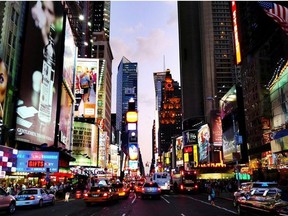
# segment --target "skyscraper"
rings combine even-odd
[[[182,130],[181,97],[181,89],[178,82],[173,80],[169,69],[167,69],[166,72],[162,72],[154,73],[154,77],[156,100],[156,112],[155,129],[153,130],[157,148],[159,157],[158,158],[158,165],[164,168],[165,167],[169,167],[170,163],[165,163],[163,167],[163,161],[160,158],[165,154],[163,153],[168,153],[171,146],[172,141],[172,137],[177,135],[181,135]],[[171,161],[169,158],[167,161]]]
[[[137,97],[138,69],[138,63],[129,61],[126,57],[123,57],[119,64],[118,69],[117,79],[117,83],[116,118],[116,128],[121,134],[121,142],[122,140],[121,147],[122,151],[128,156],[128,135],[126,132],[126,112],[128,111],[128,107],[130,99],[133,99],[135,103],[135,110],[137,110],[138,105],[137,101]],[[124,154],[121,154],[121,158],[123,159]],[[120,169],[122,170],[122,166]]]
[[[233,33],[231,11],[231,2],[219,1],[209,1],[185,2],[178,2],[179,35],[180,45],[180,63],[182,95],[183,114],[184,146],[188,140],[184,136],[189,136],[196,133],[201,125],[208,123],[211,110],[218,108],[218,102],[236,82],[238,68],[235,67],[234,54]]]

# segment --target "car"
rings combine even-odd
[[[0,209],[1,211],[4,210],[8,213],[7,214],[11,215],[15,213],[16,207],[16,201],[14,197],[15,196],[13,196],[6,192],[5,191],[4,189],[0,187]]]
[[[100,203],[107,202],[118,201],[119,200],[119,196],[115,189],[112,187],[105,185],[97,185],[99,186],[95,186],[91,187],[89,191],[85,193],[83,199],[87,206],[89,206],[94,203]]]
[[[111,185],[117,192],[119,196],[119,198],[122,198],[127,199],[129,197],[130,191],[130,187],[124,183],[119,182],[115,182],[117,183],[114,183]]]
[[[253,188],[248,192],[239,197],[237,201],[237,213],[239,216],[246,215],[275,215],[273,216],[280,215],[288,215],[288,202],[281,199],[281,195],[282,191],[278,188],[274,187],[265,188],[261,187],[263,188]]]
[[[48,204],[55,205],[55,198],[54,194],[48,193],[45,189],[41,188],[28,188],[21,191],[16,195],[15,194],[16,203],[16,207],[23,206],[34,206],[43,207],[43,205]]]
[[[142,200],[143,199],[145,199],[147,197],[160,199],[161,195],[161,189],[159,185],[155,182],[147,182],[143,185],[141,195]]]
[[[249,192],[252,187],[253,183],[251,182],[245,182],[241,183],[241,184],[237,191],[234,192],[233,197],[233,205],[235,208],[237,204],[237,200],[241,195],[247,193],[245,192]]]
[[[140,195],[141,194],[144,183],[145,182],[139,182],[135,184],[134,189],[134,193],[136,193],[136,195]]]
[[[266,182],[258,181],[256,182],[245,182],[241,183],[241,184],[238,190],[234,192],[233,201],[233,206],[236,207],[237,205],[237,201],[239,197],[248,192],[253,188],[270,188],[277,187],[278,185],[278,183],[273,181],[271,182]]]

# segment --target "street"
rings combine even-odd
[[[109,204],[97,204],[87,207],[82,199],[73,199],[68,202],[64,202],[63,200],[58,200],[54,206],[45,206],[42,208],[33,208],[29,207],[16,209],[15,216],[36,216],[34,215],[43,216],[101,216],[99,215],[108,216],[148,216],[146,215],[155,216],[171,216],[169,215],[182,216],[223,216],[236,215],[236,210],[234,209],[230,200],[222,199],[220,198],[215,200],[215,206],[211,206],[208,200],[206,194],[194,194],[190,195],[182,194],[163,194],[159,200],[153,199],[147,199],[143,200],[131,192],[129,198],[126,200],[119,200],[118,202]],[[0,216],[7,214],[5,212],[1,212]]]

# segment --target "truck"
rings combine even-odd
[[[197,179],[197,171],[195,170],[185,171],[183,170],[178,173],[175,173],[171,176],[172,178],[173,191],[177,193],[177,192],[182,193],[186,193],[190,192],[195,193],[199,192],[199,185]]]
[[[161,189],[161,190],[163,193],[166,192],[170,192],[170,185],[171,177],[169,173],[167,172],[158,172],[154,173],[152,177],[152,181],[157,183]]]

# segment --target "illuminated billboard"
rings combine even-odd
[[[212,110],[211,113],[211,121],[213,134],[212,132],[212,138],[213,146],[222,146],[222,122],[220,114],[218,110]]]
[[[69,149],[70,147],[70,137],[72,130],[71,131],[72,123],[72,113],[73,109],[72,104],[72,99],[69,94],[67,88],[62,84],[61,100],[60,105],[60,109],[59,128],[59,136],[58,138],[61,145],[59,144],[57,145],[63,148]]]
[[[63,69],[63,42],[64,38],[63,23],[63,17],[64,11],[61,2],[52,1],[27,2],[27,20],[23,38],[23,46],[21,70],[19,79],[20,83],[19,92],[19,96],[17,104],[16,135],[16,140],[39,145],[46,143],[49,146],[54,145],[55,136],[56,118],[57,108],[59,79],[62,75]]]
[[[50,172],[58,172],[59,154],[59,152],[36,151],[29,151],[19,150],[17,156],[17,169],[16,167],[17,172],[44,172],[48,171],[47,169],[48,167]]]
[[[79,58],[78,57],[76,65],[75,86],[75,95],[76,101],[75,106],[75,110],[74,117],[95,118],[96,116],[96,107],[98,91],[99,67],[99,59]]]
[[[17,162],[17,157],[18,151],[19,150],[15,149],[0,145],[0,171],[11,172],[16,172]]]
[[[129,143],[129,159],[132,160],[138,160],[138,153],[139,151],[138,144],[133,143]]]
[[[208,160],[208,150],[210,143],[210,129],[208,125],[209,124],[204,124],[206,125],[203,125],[199,128],[197,136],[198,141],[199,157],[199,162],[207,162]]]
[[[96,136],[97,138],[96,131],[96,125],[88,123],[80,122],[76,122],[75,120],[74,124],[73,137],[73,141],[71,151],[72,149],[72,156],[77,160],[69,163],[70,165],[83,166],[96,166],[97,162],[97,147],[98,149],[97,143]]]
[[[239,64],[241,61],[241,53],[239,40],[238,33],[237,17],[236,2],[237,1],[232,1],[232,11],[233,23],[234,39],[236,54],[236,64]]]
[[[74,96],[72,92],[73,88],[73,81],[75,69],[76,57],[76,48],[71,28],[69,22],[68,18],[66,18],[66,24],[64,49],[63,72],[63,82],[61,86],[62,87],[61,92],[60,108],[59,127],[58,147],[66,149],[70,149],[70,139],[72,131],[71,128],[73,123],[72,114],[74,108],[72,105]]]

